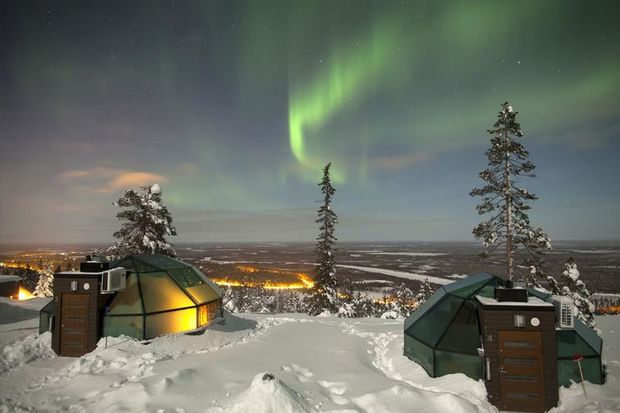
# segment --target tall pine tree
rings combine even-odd
[[[131,254],[161,254],[176,257],[176,252],[172,245],[166,240],[166,236],[176,236],[176,230],[172,223],[172,217],[166,206],[162,204],[160,187],[157,183],[149,187],[142,187],[137,191],[133,190],[127,190],[124,195],[114,205],[123,209],[116,216],[122,223],[121,229],[112,235],[120,240],[105,253],[111,258],[119,258]]]
[[[514,276],[514,253],[517,248],[523,247],[530,253],[526,263],[533,271],[527,274],[542,275],[542,251],[551,248],[549,237],[539,228],[533,228],[528,217],[529,201],[537,200],[537,196],[517,184],[517,179],[521,177],[532,177],[535,166],[528,159],[529,153],[517,139],[523,137],[520,125],[517,121],[517,114],[507,102],[505,102],[492,129],[487,131],[492,135],[491,146],[486,152],[489,167],[483,171],[479,175],[485,183],[482,187],[473,189],[469,195],[482,197],[482,202],[476,207],[479,215],[491,214],[489,218],[478,225],[473,230],[474,237],[482,240],[486,250],[480,255],[487,256],[502,244],[505,248],[506,274],[507,279],[512,280]],[[532,283],[538,283],[534,278],[529,278]]]
[[[334,255],[336,238],[334,234],[335,225],[338,221],[337,216],[331,209],[332,196],[335,192],[330,180],[330,172],[331,162],[324,167],[323,174],[323,178],[319,185],[324,196],[323,203],[318,211],[318,217],[315,222],[319,224],[319,233],[315,250],[318,260],[318,264],[315,270],[315,284],[309,298],[309,307],[308,311],[310,315],[317,315],[324,312],[335,313],[338,311],[338,301],[337,290],[338,284],[335,276],[336,272],[335,259]]]

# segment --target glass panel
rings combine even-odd
[[[103,322],[103,336],[117,336],[124,335],[140,339],[144,339],[143,332],[143,316],[120,316],[116,317],[104,317]]]
[[[181,268],[189,265],[182,262],[172,258],[166,256],[158,255],[137,255],[135,259],[143,262],[157,268],[166,270],[174,268]]]
[[[112,265],[113,268],[122,267],[132,272],[136,272],[136,270],[132,261],[129,257],[128,257]]]
[[[122,291],[117,292],[110,305],[109,314],[143,314],[142,302],[140,296],[139,288],[137,280],[137,274],[132,272],[127,279],[126,289]]]
[[[131,260],[134,266],[135,272],[141,273],[144,272],[149,272],[160,271],[160,269],[134,257],[133,256]]]
[[[451,352],[436,350],[435,355],[436,370],[437,376],[456,373],[462,373],[476,380],[482,378],[482,362],[479,356],[467,355]]]
[[[470,289],[475,286],[474,290],[479,288],[486,283],[492,280],[494,278],[490,275],[485,273],[478,273],[468,277],[454,282],[444,286],[447,293],[453,294],[462,289]]]
[[[598,354],[589,346],[586,343],[574,330],[556,330],[557,346],[557,354],[558,358],[571,357],[576,354],[580,354],[584,356],[594,356]]]
[[[53,314],[46,312],[42,311],[40,312],[39,321],[39,334],[45,333],[45,332],[49,331],[53,331],[53,327],[51,322],[53,319]]]
[[[198,321],[198,325],[201,327],[206,325],[215,319],[221,316],[221,300],[217,300],[219,301],[214,302],[198,307],[198,315],[199,313]]]
[[[50,313],[48,314],[53,314],[54,312],[54,301],[52,300],[42,308],[41,309],[40,311],[43,312]]]
[[[459,310],[465,300],[449,295],[445,295],[442,301],[434,306],[430,311],[426,311],[420,319],[408,329],[407,333],[413,337],[430,346],[435,347],[438,341],[443,334],[450,326],[451,321]]]
[[[52,300],[41,309],[39,315],[39,335],[47,331],[53,331],[53,324],[54,301]]]
[[[569,387],[572,381],[577,382],[581,381],[580,375],[577,363],[570,360],[558,360],[558,377],[559,385]],[[581,360],[581,364],[585,380],[597,384],[603,384],[603,381],[600,358],[596,357]]]
[[[442,288],[440,288],[424,303],[420,306],[406,319],[405,324],[405,330],[408,330],[410,326],[416,322],[420,318],[445,296],[445,290]]]
[[[488,298],[494,298],[495,290],[495,283],[492,283],[494,284],[484,286],[483,288],[478,291],[475,295],[477,295]]]
[[[475,294],[475,292],[483,287],[491,281],[487,278],[477,282],[473,282],[468,285],[458,288],[454,287],[450,289],[446,288],[449,294],[452,294],[463,298],[467,298]],[[470,280],[465,279],[468,281]]]
[[[411,337],[407,333],[404,336],[404,353],[407,357],[421,365],[431,377],[435,377],[434,373],[433,364],[433,350],[427,346],[423,344]]]
[[[199,307],[198,308],[198,326],[200,327],[204,326],[208,324],[209,320],[207,305],[203,305]]]
[[[198,304],[206,303],[217,299],[221,297],[207,284],[199,285],[187,288],[186,290],[191,296]]]
[[[197,325],[197,315],[196,308],[187,309],[157,314],[147,315],[146,318],[146,331],[145,338],[149,339],[160,335],[167,334],[177,333],[196,329]]]
[[[541,299],[546,302],[548,298],[552,296],[550,295],[552,294],[546,293],[535,288],[528,287],[527,289],[528,291],[528,295],[531,295]]]
[[[480,346],[480,335],[475,305],[474,302],[467,300],[450,326],[446,326],[446,333],[437,347],[443,350],[452,350],[474,355],[478,355],[477,350]]]
[[[140,281],[146,313],[168,310],[186,307],[194,306],[195,304],[166,273],[160,272],[153,272],[155,273],[140,274]]]
[[[578,319],[575,319],[574,328],[578,335],[594,350],[596,354],[600,354],[602,351],[602,338],[592,329],[587,327],[583,322]]]
[[[204,280],[190,267],[183,267],[185,268],[180,268],[168,270],[168,272],[174,279],[174,280],[184,288],[186,288],[204,284]]]

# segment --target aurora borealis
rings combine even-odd
[[[1,2],[0,121],[0,243],[17,242],[109,241],[117,225],[113,202],[127,188],[159,181],[178,230],[177,241],[313,241],[315,234],[314,218],[322,167],[332,161],[336,190],[334,207],[340,217],[339,240],[472,240],[471,229],[478,220],[469,191],[480,183],[477,173],[484,168],[488,133],[502,102],[508,99],[518,112],[537,175],[523,184],[539,195],[530,217],[554,239],[618,239],[620,116],[620,3],[575,1],[405,1],[298,1],[111,2],[92,4],[73,2]]]

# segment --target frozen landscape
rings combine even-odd
[[[496,408],[487,403],[485,385],[460,374],[430,378],[422,368],[403,356],[403,320],[361,319],[344,319],[333,317],[312,317],[300,314],[264,315],[252,314],[226,315],[226,323],[211,326],[201,335],[173,335],[142,342],[122,337],[102,339],[94,351],[79,358],[57,357],[50,348],[50,334],[37,335],[38,317],[35,311],[46,303],[47,299],[16,301],[3,298],[0,303],[0,412],[52,411],[95,412],[147,411],[160,412],[284,412],[330,412],[334,413],[377,412],[496,412]],[[604,339],[604,354],[608,368],[608,381],[604,386],[586,383],[588,399],[584,398],[582,387],[578,383],[560,391],[560,405],[552,412],[620,412],[620,316],[598,316],[597,321]]]

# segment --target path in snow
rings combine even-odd
[[[46,356],[45,346],[40,346],[50,335],[28,336],[2,347],[0,360],[13,360],[0,375],[0,412],[43,411],[107,412],[128,411],[234,413],[368,413],[381,412],[400,413],[415,411],[497,413],[496,409],[487,402],[483,383],[459,374],[430,378],[422,368],[403,355],[402,320],[358,319],[340,319],[333,317],[312,317],[298,315],[246,315],[228,318],[227,325],[214,325],[199,336],[178,335],[156,338],[147,344],[123,338],[110,338],[106,349],[103,340],[95,351],[78,359]],[[609,361],[610,381],[604,386],[588,385],[589,401],[583,400],[580,384],[561,390],[562,403],[554,412],[605,412],[620,411],[620,362],[619,317],[596,317],[605,334],[604,350]],[[25,354],[35,355],[27,360],[18,359]]]

